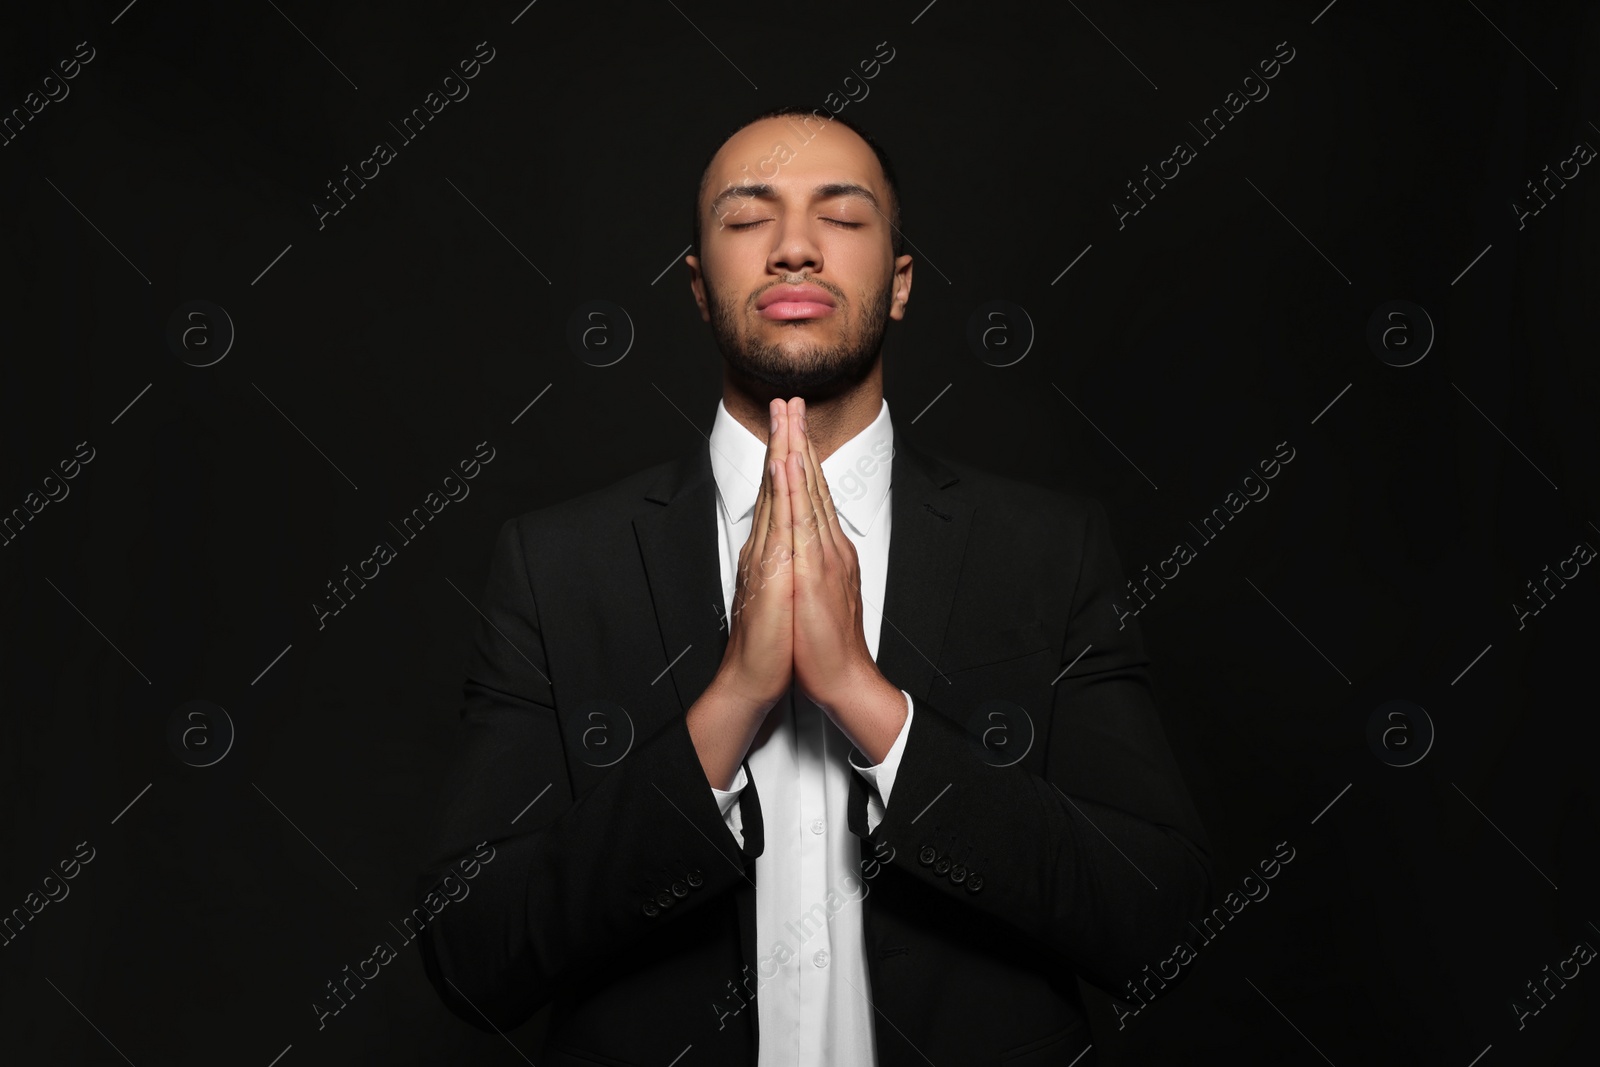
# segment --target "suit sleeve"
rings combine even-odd
[[[441,791],[429,861],[416,880],[417,914],[433,915],[418,938],[425,971],[446,1005],[464,1020],[484,1030],[514,1028],[569,986],[597,973],[640,939],[698,909],[749,878],[745,868],[762,849],[758,824],[736,839],[718,805],[681,714],[635,744],[580,798],[574,797],[551,680],[560,674],[549,662],[524,552],[523,526],[536,518],[507,519],[498,533],[468,663],[459,716],[463,740]],[[456,894],[439,890],[446,878],[457,882]],[[491,859],[473,851],[477,843],[488,843]]]
[[[1140,631],[1132,615],[1120,619],[1112,598],[1122,595],[1122,573],[1102,505],[1086,499],[1079,530],[1081,553],[1064,640],[1051,676],[1072,665],[1054,686],[1048,722],[1037,723],[1034,744],[1046,746],[1042,776],[1020,762],[997,767],[954,714],[965,709],[940,704],[940,679],[933,680],[930,700],[919,700],[885,818],[870,832],[851,826],[875,851],[881,840],[893,845],[893,864],[936,893],[997,917],[1026,936],[1038,949],[1108,993],[1118,994],[1143,966],[1165,959],[1212,905],[1212,870],[1208,841],[1166,741],[1151,693]]]

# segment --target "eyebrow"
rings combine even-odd
[[[843,196],[864,197],[875,210],[879,210],[877,198],[869,188],[853,182],[835,182],[816,186],[812,192],[812,200],[823,200]],[[717,206],[725,200],[732,198],[742,198],[766,200],[774,200],[778,197],[775,188],[767,183],[747,183],[726,188],[710,202],[709,209],[715,215]]]

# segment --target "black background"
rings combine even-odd
[[[0,913],[9,914],[84,840],[97,855],[0,953],[0,1057],[8,1063],[520,1063],[537,1049],[539,1020],[502,1040],[452,1018],[426,982],[413,944],[321,1031],[310,1004],[410,910],[493,535],[501,521],[703,446],[720,390],[719,356],[689,296],[682,259],[700,167],[738,120],[781,103],[821,106],[884,40],[895,54],[845,112],[883,140],[900,174],[915,282],[908,316],[885,341],[885,388],[898,431],[933,451],[1106,501],[1128,576],[1156,563],[1284,440],[1296,459],[1140,613],[1168,732],[1214,844],[1220,894],[1288,841],[1296,856],[1169,990],[1119,1030],[1110,1000],[1094,992],[1096,1043],[1106,1063],[1592,1063],[1597,978],[1585,970],[1520,1029],[1511,1001],[1582,941],[1599,946],[1593,710],[1598,576],[1589,565],[1519,630],[1524,584],[1600,538],[1595,482],[1597,176],[1588,165],[1520,228],[1513,202],[1582,140],[1597,146],[1596,9],[1506,3],[969,4],[951,0],[782,7],[718,2],[190,5],[114,0],[11,11],[0,39],[4,114],[87,39],[96,56],[0,153],[4,367],[1,508],[8,515],[86,440],[95,458],[0,551],[5,618]],[[566,343],[572,311],[595,298],[624,307],[637,335],[624,360],[597,368]],[[1366,737],[1373,710],[1396,698],[1424,707],[1437,735],[1420,763],[1389,767]],[[1369,318],[1391,299],[1420,304],[1438,334],[1420,363],[1392,367],[1366,341]],[[1035,336],[1025,359],[996,368],[967,344],[969,319],[995,298],[1026,308]],[[193,699],[224,707],[237,735],[223,761],[192,768],[167,740],[175,713]],[[173,312],[192,299],[225,307],[237,338],[213,366],[167,343]],[[483,40],[496,57],[411,145],[389,130]],[[413,544],[388,531],[484,440],[496,456]],[[1285,40],[1295,57],[1209,145],[1190,130]],[[320,631],[311,602],[383,539],[400,555]],[[1111,202],[1181,139],[1198,157],[1120,229]],[[311,202],[384,139],[399,156],[320,230]]]

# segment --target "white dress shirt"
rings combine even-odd
[[[728,790],[712,789],[722,814],[738,840],[744,842],[737,797],[753,778],[759,792],[765,844],[756,861],[758,1067],[821,1067],[839,1063],[876,1064],[862,919],[862,900],[871,888],[860,867],[862,856],[847,821],[850,772],[861,774],[868,788],[868,832],[882,820],[911,723],[913,699],[906,693],[907,718],[882,764],[862,767],[849,757],[855,746],[824,712],[791,685],[789,694],[772,708],[747,753],[749,776],[741,765]],[[879,646],[891,524],[890,481],[893,435],[886,399],[876,419],[821,462],[842,527],[857,551],[860,568],[864,637],[875,660]],[[732,417],[720,400],[708,447],[719,498],[719,550],[725,621],[733,600],[738,554],[750,534],[767,444]]]

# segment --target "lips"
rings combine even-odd
[[[757,310],[763,317],[776,320],[791,320],[821,317],[832,313],[835,309],[833,298],[824,290],[816,286],[806,285],[785,285],[773,287],[763,294],[757,303]]]

